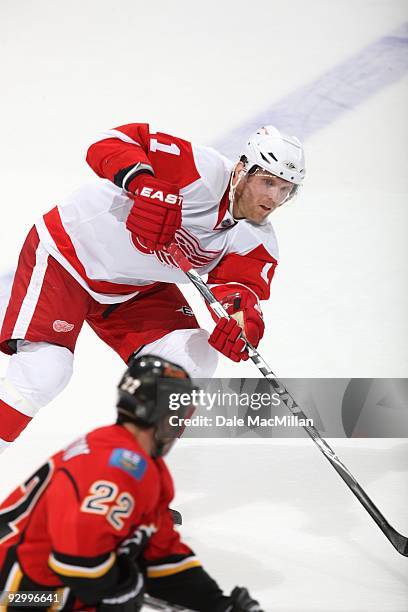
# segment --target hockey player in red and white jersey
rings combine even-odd
[[[162,457],[169,451],[191,409],[188,405],[171,412],[169,399],[172,393],[190,394],[194,387],[184,368],[152,355],[134,358],[119,385],[118,415],[117,424],[92,431],[52,457],[0,505],[0,593],[31,591],[49,598],[44,600],[43,610],[57,609],[54,597],[63,602],[59,610],[97,610],[107,612],[140,611],[144,591],[152,596],[202,612],[261,612],[258,603],[250,597],[247,589],[236,587],[230,596],[225,596],[214,580],[206,573],[191,548],[184,544],[174,526],[169,504],[174,495],[172,478]]]
[[[96,182],[83,186],[39,219],[30,232],[22,249],[0,335],[0,349],[11,356],[5,379],[0,382],[0,448],[4,448],[18,436],[40,408],[55,398],[71,378],[75,344],[84,321],[127,362],[131,355],[149,352],[161,355],[183,365],[192,376],[211,376],[217,365],[217,350],[235,361],[248,358],[240,333],[242,328],[248,340],[256,347],[265,332],[259,300],[267,300],[278,257],[276,238],[267,216],[294,196],[304,177],[303,148],[296,138],[285,136],[272,126],[263,127],[250,137],[238,162],[234,164],[214,150],[153,130],[146,124],[129,124],[107,131],[88,149],[87,162],[100,178]],[[238,321],[220,319],[210,337],[199,325],[176,283],[183,283],[187,280],[165,249],[174,241],[201,274],[207,274],[215,294]]]

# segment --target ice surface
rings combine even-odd
[[[185,542],[194,549],[206,568],[228,592],[237,584],[249,587],[268,612],[406,612],[408,599],[407,559],[397,553],[327,461],[309,440],[181,440],[167,459],[175,479],[177,493],[173,506],[182,512],[184,524],[180,529]],[[408,495],[408,440],[340,440],[329,440],[344,462],[394,527],[408,535],[408,516],[406,511]],[[65,443],[64,435],[51,431],[28,435],[2,456],[2,465],[9,467],[1,479],[0,498],[14,487],[16,478],[22,480],[45,455],[44,448]]]
[[[183,514],[184,525],[180,528],[184,536],[206,565],[228,590],[238,583],[250,585],[254,593],[270,612],[371,612],[406,611],[408,607],[407,559],[396,552],[334,471],[310,441],[221,441],[213,444],[185,440],[169,459],[179,490],[175,505]],[[330,440],[339,455],[396,528],[408,535],[407,497],[408,441],[361,440],[357,441]]]
[[[158,0],[142,4],[123,0],[120,11],[107,0],[71,1],[67,7],[48,0],[23,4],[4,0],[0,7],[1,83],[2,144],[0,151],[2,175],[1,272],[14,266],[25,234],[39,214],[52,207],[61,196],[92,176],[84,162],[85,149],[99,131],[131,121],[150,121],[156,127],[209,145],[275,102],[318,77],[401,25],[407,16],[405,0],[342,0],[281,3],[260,0],[252,11],[245,1],[207,1],[201,10],[185,0],[173,4]],[[407,319],[407,173],[407,78],[383,89],[310,138],[306,144],[308,176],[301,196],[271,218],[278,234],[281,256],[269,304],[264,308],[268,333],[260,349],[279,375],[287,377],[406,377],[408,372]],[[311,441],[182,441],[170,458],[178,490],[175,506],[184,513],[183,537],[195,548],[209,570],[227,590],[237,583],[248,586],[270,612],[408,612],[407,559],[398,555]],[[0,457],[0,494],[1,499],[49,455],[81,433],[114,420],[114,387],[123,369],[122,362],[85,327],[79,340],[72,383],[56,401],[44,409],[14,446]],[[407,510],[408,443],[404,440],[340,440],[333,443],[340,456],[396,528],[408,534]],[[217,376],[258,376],[250,363],[238,366],[221,358]],[[186,289],[204,326],[211,326],[209,315],[190,289]],[[4,373],[8,359],[0,355],[0,372]]]

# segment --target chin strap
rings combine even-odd
[[[235,193],[235,191],[242,177],[246,174],[246,170],[243,170],[239,172],[237,181],[234,186],[233,182],[234,176],[236,170],[234,168],[234,170],[231,174],[229,189],[229,212],[234,220],[235,221],[237,222],[241,219],[236,219],[234,216],[233,212],[233,208]]]

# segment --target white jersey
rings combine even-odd
[[[98,179],[79,188],[35,223],[41,242],[48,252],[100,303],[115,303],[127,300],[158,282],[173,283],[186,283],[186,278],[166,251],[152,251],[136,242],[126,227],[126,219],[134,202],[124,189],[107,177]],[[174,161],[178,162],[178,182],[183,199],[181,228],[177,232],[174,240],[200,274],[209,274],[230,254],[244,256],[260,249],[266,251],[262,261],[276,265],[278,254],[276,238],[270,222],[258,227],[245,221],[235,222],[228,209],[228,189],[233,163],[213,149],[194,145],[173,137],[171,144],[162,143],[165,135],[159,133],[155,139],[149,132],[147,151],[143,146],[146,135],[136,140],[135,133],[126,125],[127,134],[122,127],[114,130],[91,147],[88,159],[97,157],[98,163],[92,163],[98,173],[98,165],[106,156],[106,149],[116,137],[119,146],[134,147],[137,162],[146,158],[159,179],[174,181]],[[167,150],[174,145],[180,152],[179,156]],[[267,270],[263,265],[263,272],[268,285]]]

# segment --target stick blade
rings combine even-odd
[[[408,557],[408,538],[404,536],[398,532],[394,529],[388,533],[385,532],[388,538],[396,550],[402,555]]]

